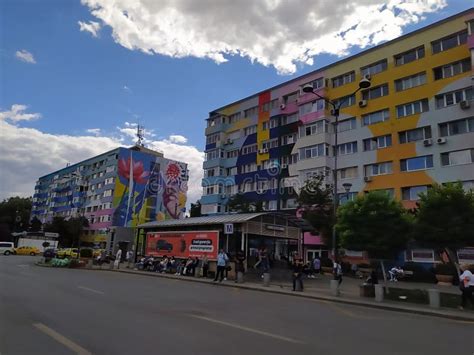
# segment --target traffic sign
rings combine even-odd
[[[226,223],[228,224],[224,224],[224,233],[227,234],[233,234],[234,232],[234,227],[232,223]]]

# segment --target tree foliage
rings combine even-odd
[[[44,230],[47,232],[52,232],[59,233],[59,239],[58,241],[61,247],[70,247],[79,246],[79,240],[82,233],[85,228],[89,226],[88,220],[83,216],[75,218],[71,218],[67,220],[63,217],[54,217],[52,221],[44,225]]]
[[[422,245],[439,250],[446,248],[455,249],[469,245],[472,246],[474,242],[474,194],[472,190],[468,192],[464,191],[461,183],[451,183],[444,185],[434,185],[425,193],[420,195],[420,198],[416,212],[416,222],[414,232],[415,240]]]
[[[201,215],[201,204],[199,200],[195,203],[191,203],[190,210],[190,217],[200,217]]]
[[[383,192],[370,192],[351,201],[340,207],[338,211],[338,222],[336,226],[338,233],[341,246],[349,250],[367,251],[371,257],[378,257],[383,258],[392,256],[398,251],[404,249],[409,238],[412,222],[412,216],[403,207],[400,202],[394,200],[387,194]]]
[[[228,202],[227,206],[230,212],[247,213],[255,212],[259,212],[263,211],[263,201],[251,201],[242,193],[237,193],[230,198]]]
[[[0,202],[0,240],[8,241],[11,240],[11,233],[22,231],[28,229],[32,205],[32,198],[12,197]]]

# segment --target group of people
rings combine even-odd
[[[145,256],[140,258],[135,265],[135,270],[143,270],[162,273],[173,273],[176,275],[191,276],[195,276],[196,270],[199,266],[203,269],[203,277],[207,277],[209,266],[209,261],[206,255],[202,259],[189,257],[186,259],[177,259],[173,256],[164,255],[161,259],[150,256]]]

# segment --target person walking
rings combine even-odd
[[[339,261],[335,260],[333,266],[333,270],[334,280],[338,280],[337,291],[338,296],[340,293],[340,286],[342,282],[342,277],[343,273],[342,271],[342,267]]]
[[[133,260],[133,252],[132,250],[128,250],[126,254],[127,268],[130,268],[131,264],[132,266]]]
[[[225,253],[223,249],[220,249],[217,259],[217,269],[214,281],[215,282],[216,282],[220,276],[220,278],[219,282],[222,282],[224,277],[224,273],[226,266],[227,261],[228,263],[228,257],[226,253]]]
[[[302,279],[304,267],[303,260],[301,259],[296,259],[293,265],[293,275],[292,279],[293,283],[293,291],[296,291],[296,288],[297,282],[300,286],[300,291],[303,291],[303,277]]]
[[[462,310],[467,306],[468,300],[473,308],[474,306],[474,300],[473,296],[474,292],[474,275],[469,269],[468,265],[464,264],[460,266],[461,271],[463,271],[459,278],[460,280],[460,288],[462,293],[461,298],[462,302],[459,308]]]
[[[115,262],[114,262],[116,269],[119,269],[120,264],[122,255],[122,250],[119,248],[116,254],[115,258]]]
[[[312,262],[313,269],[314,271],[315,279],[320,274],[321,270],[321,259],[320,261],[319,257],[315,257]]]

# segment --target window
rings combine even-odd
[[[394,196],[394,192],[395,192],[393,188],[389,188],[387,189],[379,189],[373,190],[371,191],[377,192],[384,193],[390,197],[391,198],[395,197]]]
[[[356,129],[357,123],[355,122],[357,122],[355,117],[347,119],[338,122],[337,128],[338,132],[342,132],[354,129]]]
[[[357,142],[349,142],[351,143],[346,143],[338,145],[337,148],[337,154],[340,155],[344,155],[353,154],[357,152]]]
[[[115,171],[115,166],[108,166],[106,169],[106,173],[112,172]]]
[[[239,156],[239,151],[237,148],[236,150],[228,151],[226,156],[228,157],[226,158],[235,158]]]
[[[351,167],[340,169],[338,170],[338,174],[340,179],[350,179],[357,178],[358,176],[358,167],[356,166],[352,167]]]
[[[264,141],[262,143],[262,148],[265,149],[269,149],[278,147],[278,138],[275,138],[275,139]]]
[[[430,262],[434,262],[434,251],[429,249],[418,249],[414,250],[411,250],[411,261],[416,262],[420,262],[425,263]]]
[[[107,197],[112,196],[113,192],[113,190],[109,189],[110,190],[105,190],[103,193],[103,197]],[[97,195],[95,196],[100,196],[98,195]]]
[[[412,171],[423,170],[431,168],[433,168],[433,156],[431,155],[426,155],[428,156],[423,156],[405,159],[401,159],[400,162],[400,168],[402,172]]]
[[[428,111],[429,109],[428,101],[427,99],[423,99],[421,100],[420,100],[401,105],[396,106],[397,116],[397,118],[400,118],[412,115],[417,114]]]
[[[242,147],[242,155],[249,154],[257,152],[258,148],[258,145],[256,144],[251,144],[253,145],[249,145]]]
[[[292,144],[296,143],[297,139],[297,133],[292,133],[294,134],[285,135],[281,137],[281,146],[285,145]]]
[[[449,152],[441,154],[441,165],[445,166],[452,165],[456,165],[469,164],[474,162],[474,149],[465,149],[467,150],[462,150]]]
[[[324,110],[325,106],[325,104],[324,100],[320,99],[315,101],[304,104],[299,107],[299,113],[300,117],[306,114],[319,111]]]
[[[418,186],[406,187],[402,188],[402,200],[407,200],[414,201],[419,200],[419,194],[424,193],[426,193],[428,189],[428,186],[424,185],[422,186]]]
[[[324,78],[322,77],[315,80],[304,85],[303,86],[310,84],[313,88],[313,90],[316,90],[321,88],[324,87]]]
[[[277,127],[278,127],[278,118],[273,118],[275,119],[270,119],[269,124],[269,128],[271,129]]]
[[[439,124],[440,137],[444,137],[470,132],[474,132],[474,117],[470,117],[464,119],[443,123]]]
[[[378,163],[366,165],[364,167],[364,172],[365,176],[375,176],[380,175],[391,174],[392,172],[392,162],[381,162],[383,163]]]
[[[465,72],[471,71],[471,62],[470,58],[466,58],[466,59],[435,68],[433,70],[435,80],[438,80],[451,77]]]
[[[432,137],[431,128],[430,126],[425,126],[427,127],[422,127],[410,130],[399,132],[399,140],[400,144],[408,143],[417,141],[427,139]]]
[[[251,126],[244,128],[244,135],[247,136],[251,134],[253,134],[257,132],[257,125],[252,125],[254,126]]]
[[[279,100],[277,99],[272,99],[274,100],[270,101],[270,109],[275,109],[279,107]]]
[[[244,116],[247,117],[252,117],[258,115],[258,106],[257,106],[244,110]]]
[[[277,168],[279,165],[279,160],[277,159],[271,159],[263,161],[263,169],[268,170],[266,169],[270,169]]]
[[[262,112],[267,112],[271,109],[270,108],[271,103],[269,102],[265,102],[267,103],[263,103],[263,105],[261,107]]]
[[[269,125],[268,121],[264,121],[266,122],[262,122],[262,130],[264,131],[268,130]]]
[[[354,94],[346,96],[333,100],[333,101],[336,106],[339,106],[340,103],[342,105],[339,107],[343,108],[351,106],[355,104],[356,99]]]
[[[432,42],[432,50],[433,54],[435,54],[458,46],[466,43],[467,41],[467,30],[462,31],[449,36]]]
[[[204,195],[211,195],[215,193],[215,186],[213,185],[209,186],[204,187],[204,192],[203,190]]]
[[[369,125],[389,120],[389,109],[385,109],[383,110],[382,110],[363,115],[362,114],[362,119],[363,125]]]
[[[235,140],[239,138],[240,138],[241,134],[240,130],[234,130],[236,131],[229,132],[227,135],[227,139],[230,140]]]
[[[351,72],[346,73],[336,77],[332,78],[332,85],[334,88],[350,83],[355,81],[355,71],[351,71]]]
[[[329,154],[329,145],[324,143],[320,144],[303,148],[300,149],[300,160],[305,159],[314,158],[312,157],[328,156]]]
[[[282,125],[285,125],[299,121],[298,120],[298,114],[296,113],[294,114],[282,117]]]
[[[446,107],[457,104],[462,101],[467,100],[473,100],[473,90],[472,86],[466,88],[442,94],[436,96],[436,108],[438,109]]]
[[[367,151],[379,149],[388,147],[392,145],[392,136],[389,134],[390,135],[386,135],[377,137],[368,138],[363,140],[363,143],[364,151]]]
[[[342,205],[350,201],[354,201],[356,198],[358,194],[357,192],[349,192],[347,193],[339,193],[338,196],[338,202],[341,206]],[[346,254],[347,256],[347,253]]]
[[[239,112],[241,111],[237,112],[228,116],[229,124],[231,124],[236,122],[240,120],[241,118],[241,112]]]
[[[365,100],[375,99],[381,97],[385,96],[389,94],[388,85],[389,84],[385,84],[375,87],[371,88],[362,92],[362,99]]]
[[[424,46],[423,46],[416,48],[403,53],[399,54],[395,56],[395,65],[398,65],[397,66],[406,64],[422,58],[426,55],[425,54]]]
[[[214,159],[223,158],[224,156],[223,157],[224,152],[222,151],[221,153],[220,149],[216,149],[206,152],[206,161],[212,160]]]
[[[296,199],[283,199],[281,202],[281,209],[296,209],[298,206]]]
[[[396,91],[401,91],[416,87],[421,85],[426,84],[426,72],[422,72],[417,74],[406,77],[396,80],[395,81],[395,87]]]
[[[298,155],[296,154],[292,155],[286,155],[282,156],[280,160],[281,160],[281,164],[284,165],[284,164],[289,165],[293,164],[297,162],[296,156]]]
[[[298,92],[294,92],[294,93],[289,94],[283,97],[283,100],[284,104],[292,103],[297,101],[298,96]]]
[[[218,142],[220,139],[220,134],[218,133],[214,134],[213,134],[206,137],[206,144],[210,144]]]
[[[238,170],[237,167],[234,167],[230,168],[226,168],[226,176],[231,176],[236,175],[238,174]]]
[[[378,62],[372,64],[368,66],[361,68],[361,72],[362,76],[370,75],[374,75],[381,72],[386,70],[387,68],[387,59],[385,59]]]
[[[321,120],[314,123],[300,127],[300,137],[309,136],[328,132],[328,122],[325,120]]]

